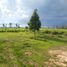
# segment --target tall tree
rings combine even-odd
[[[39,19],[39,16],[37,12],[37,9],[34,9],[34,11],[32,15],[28,24],[28,25],[31,31],[32,30],[34,33],[34,37],[36,40],[36,31],[39,31],[41,27],[41,23]]]
[[[28,24],[29,28],[33,31],[36,32],[34,31],[39,31],[39,30],[41,27],[41,23],[39,19],[39,15],[37,13],[37,9],[34,9],[34,11]]]

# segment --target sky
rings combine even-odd
[[[38,10],[38,14],[39,14],[42,25],[42,26],[49,27],[56,26],[60,26],[67,25],[67,0],[0,0],[0,24],[4,24],[2,23],[7,24],[11,23],[16,24],[17,23],[23,25],[21,26],[26,26],[27,25],[27,21],[28,23],[33,12],[33,10],[37,8]]]

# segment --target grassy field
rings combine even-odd
[[[47,62],[51,56],[48,54],[48,50],[55,49],[59,49],[61,47],[67,46],[67,30],[65,29],[41,29],[39,33],[38,31],[36,34],[36,39],[34,39],[34,37],[33,32],[29,31],[30,30],[20,29],[12,29],[14,28],[10,29],[6,28],[1,28],[0,31],[0,67],[48,67],[50,66],[49,65],[44,63]],[[56,65],[56,64],[54,64],[51,66],[49,67],[51,67],[61,67]]]

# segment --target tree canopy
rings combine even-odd
[[[30,29],[34,31],[36,31],[37,30],[38,32],[41,27],[41,21],[39,20],[39,16],[37,12],[37,9],[35,9],[32,15],[28,24]]]

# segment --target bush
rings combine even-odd
[[[67,36],[67,33],[66,33],[63,35]]]
[[[25,32],[25,30],[24,29],[16,28],[0,28],[0,32]]]
[[[57,31],[53,31],[52,34],[55,35],[59,34],[59,32]]]
[[[46,30],[44,33],[50,34],[51,32],[52,31]]]
[[[59,34],[64,34],[63,30],[62,32],[59,32]]]
[[[58,32],[60,31],[53,31],[52,34],[56,35],[60,34],[61,35],[65,33],[62,31]]]

